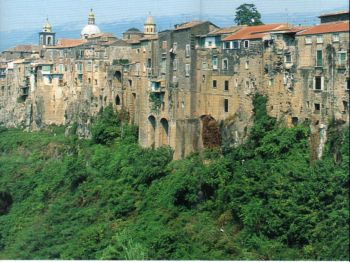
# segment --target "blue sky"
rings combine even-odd
[[[0,31],[6,31],[41,28],[47,15],[53,26],[68,25],[75,25],[85,23],[89,9],[93,8],[96,15],[97,23],[106,23],[140,17],[145,18],[150,11],[154,16],[196,14],[199,16],[200,10],[207,15],[230,15],[234,16],[234,9],[244,2],[254,3],[262,14],[264,19],[264,14],[268,14],[282,12],[286,14],[313,12],[322,13],[329,10],[343,9],[349,7],[348,0],[250,0],[246,1],[238,0],[126,0],[36,0],[0,0]]]

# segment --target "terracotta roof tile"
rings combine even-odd
[[[181,24],[175,26],[175,30],[181,30],[191,28],[200,24],[205,23],[206,22],[200,21],[190,21],[192,22],[188,22]]]
[[[266,25],[250,26],[242,28],[237,32],[223,39],[223,41],[239,40],[248,39],[258,39],[262,38],[268,33],[274,31],[278,31],[287,30],[291,27],[287,24],[268,24]]]
[[[321,34],[337,32],[348,32],[349,30],[349,21],[341,21],[343,22],[330,23],[326,23],[311,27],[301,32],[297,33],[297,35],[306,35]]]
[[[87,42],[85,39],[59,39],[56,46],[52,46],[52,47],[47,46],[47,48],[69,48],[78,46],[83,44]]]
[[[222,28],[216,29],[208,33],[208,36],[222,35],[225,34],[231,34],[236,32],[242,28],[246,26],[230,26],[232,27]]]

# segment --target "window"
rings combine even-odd
[[[338,52],[338,59],[339,65],[345,65],[347,60],[347,55],[346,51],[340,51],[342,52]]]
[[[167,41],[163,41],[162,44],[162,49],[167,49]]]
[[[217,80],[213,80],[212,85],[213,88],[217,88]]]
[[[59,64],[59,71],[58,69],[59,73],[61,73],[62,74],[64,70],[64,65],[63,64]]]
[[[208,69],[208,65],[207,62],[202,62],[202,70],[207,70]]]
[[[88,84],[91,84],[91,78],[88,78]]]
[[[274,79],[269,79],[269,86],[273,86],[274,84]]]
[[[230,43],[228,40],[227,42],[224,42],[223,46],[224,44],[224,49],[230,49]]]
[[[224,85],[224,90],[227,91],[229,90],[229,81],[227,80],[225,80]]]
[[[321,35],[317,35],[316,38],[316,43],[319,44],[323,43],[323,36]]]
[[[224,99],[224,112],[227,113],[229,109],[228,99]]]
[[[95,85],[99,84],[98,83],[98,80],[96,78],[95,80]]]
[[[319,76],[315,76],[314,78],[313,89],[316,90],[323,90],[324,84],[324,77]]]
[[[202,82],[205,82],[206,76],[204,75],[202,75]]]
[[[345,86],[346,90],[350,90],[350,79],[347,79],[346,82]]]
[[[218,59],[215,55],[212,60],[213,70],[217,70],[218,68]]]
[[[186,44],[185,53],[187,58],[188,57],[190,56],[190,52],[191,48],[189,44]]]
[[[235,86],[237,89],[238,85],[238,79],[236,77],[235,82]]]
[[[343,113],[348,113],[349,111],[349,106],[347,101],[343,101]]]
[[[323,54],[322,50],[317,50],[316,53],[316,66],[321,67],[323,66]]]
[[[249,40],[244,40],[243,45],[244,43],[244,48],[249,48]]]
[[[240,47],[240,42],[238,41],[234,41],[232,42],[233,44],[233,49],[239,49]]]
[[[177,42],[174,42],[173,45],[173,52],[175,53],[177,49]]]
[[[121,101],[119,95],[117,95],[115,99],[115,103],[116,105],[120,105],[121,103]]]
[[[140,63],[136,63],[135,73],[138,77],[140,73]]]
[[[185,73],[186,77],[190,76],[190,64],[186,64],[185,67]]]
[[[174,59],[173,62],[173,70],[176,71],[177,69],[177,59]]]
[[[92,71],[92,61],[88,61],[87,64],[87,71],[90,72]]]
[[[315,103],[314,106],[314,111],[315,113],[319,113],[320,112],[320,108],[321,108],[319,103]]]
[[[161,74],[166,74],[166,58],[162,58],[161,65]]]
[[[336,33],[332,34],[332,41],[335,42],[339,42],[339,33]]]
[[[228,60],[226,57],[224,60],[223,58],[222,65],[222,69],[224,70],[228,70]]]
[[[305,44],[312,44],[312,36],[306,36],[305,39]]]
[[[287,63],[292,63],[292,58],[290,53],[286,53],[284,56],[284,62]]]
[[[249,69],[249,61],[246,61],[245,64],[245,69]]]

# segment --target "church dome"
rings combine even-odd
[[[51,32],[52,31],[52,27],[47,18],[46,22],[43,27],[43,32]]]
[[[84,38],[90,37],[101,33],[101,32],[98,26],[97,26],[93,24],[89,24],[85,26],[81,32],[81,37]]]
[[[88,15],[88,25],[85,26],[81,32],[81,37],[83,38],[87,38],[101,33],[100,29],[95,24],[95,16],[92,9],[91,9]]]

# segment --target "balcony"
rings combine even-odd
[[[165,81],[159,80],[155,80],[157,81],[151,81],[150,86],[151,92],[158,93],[164,93],[165,91]]]

